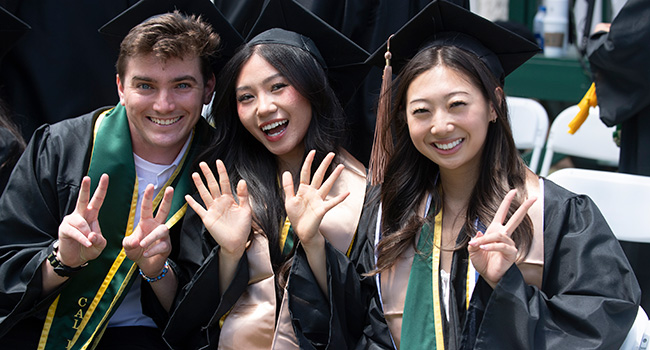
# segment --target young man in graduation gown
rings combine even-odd
[[[17,166],[0,201],[0,341],[5,349],[39,348],[44,349],[166,349],[158,328],[164,325],[177,287],[177,277],[173,261],[177,256],[178,223],[185,211],[184,195],[191,191],[189,172],[195,155],[211,135],[210,127],[201,116],[203,105],[209,102],[215,85],[212,60],[220,42],[219,33],[226,32],[226,40],[239,37],[208,0],[188,2],[202,5],[198,11],[211,20],[212,26],[196,16],[167,11],[153,1],[145,1],[115,19],[105,30],[124,33],[143,19],[150,18],[133,28],[123,40],[117,64],[117,85],[120,103],[112,108],[102,108],[82,116],[42,127],[35,133]]]

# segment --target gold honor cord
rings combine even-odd
[[[71,343],[72,345],[76,342],[91,316],[118,269],[126,258],[125,250],[122,249],[112,266],[101,287],[94,299],[89,309],[83,319]],[[125,236],[130,236],[134,230],[135,212],[136,214],[138,195],[138,180],[136,176],[127,229]],[[135,272],[137,266],[134,262],[130,268],[126,278],[120,287],[116,297],[112,300],[110,310],[114,308],[117,301],[128,285],[131,278]],[[179,172],[181,167],[179,165],[174,172],[163,188],[154,199],[153,204],[156,209],[164,196],[164,191],[173,181]],[[165,224],[169,229],[181,219],[185,213],[188,205],[184,204]],[[98,327],[85,345],[80,349],[86,349],[95,337],[97,332]],[[105,324],[108,313],[104,315],[100,324]],[[182,164],[188,152],[186,152],[180,164]]]
[[[49,333],[55,314],[59,299],[60,299],[60,294],[50,306],[46,316],[44,325],[37,349],[41,350],[45,349],[46,344]]]
[[[280,234],[280,247],[283,251],[288,236],[290,227],[291,227],[291,223],[288,217],[289,216],[287,216],[282,227]]]
[[[444,338],[442,320],[442,316],[439,291],[439,281],[440,251],[442,232],[442,211],[441,209],[435,217],[434,232],[434,239],[432,255],[432,278],[433,304],[434,320],[436,336],[436,349],[440,350],[444,349]]]
[[[443,214],[441,209],[433,218],[432,222],[424,222],[417,245],[419,252],[414,255],[409,277],[404,305],[401,333],[401,348],[428,348],[441,350],[445,348],[444,328],[443,319],[444,315],[443,302],[441,298],[440,284],[442,241],[442,222]],[[468,307],[472,289],[475,272],[471,266],[471,262],[467,260],[469,265],[467,265],[466,281],[459,280],[458,290],[461,294],[458,303],[466,302],[466,307]],[[430,196],[425,211],[429,218],[435,210],[430,207]],[[465,267],[452,265],[451,269]],[[467,289],[463,294],[460,289],[464,287]],[[452,275],[454,274],[450,273],[450,284]],[[456,327],[450,323],[449,327]],[[451,285],[449,290],[451,294]]]
[[[466,290],[466,309],[468,309],[471,298],[471,295],[473,291],[473,289],[471,286],[471,279],[474,278],[473,267],[471,260],[468,255],[467,269]]]
[[[93,145],[91,149],[91,152],[90,159],[94,159],[92,157],[94,153],[95,147],[95,140],[97,136],[99,129],[100,125],[104,119],[106,115],[107,115],[115,109],[111,108],[103,112],[98,116],[94,126],[93,133]]]
[[[122,249],[115,260],[101,286],[94,298],[87,312],[82,320],[81,325],[75,334],[72,340],[72,345],[75,344],[103,296],[111,281],[124,261],[126,257],[124,249]],[[138,180],[136,176],[132,197],[127,227],[127,231],[125,232],[125,236],[131,235],[133,231],[138,195]],[[131,278],[135,269],[135,264],[132,264],[127,275],[111,303],[109,310],[112,310],[116,302],[123,293]],[[82,349],[86,349],[88,345],[95,337],[98,327],[89,338],[86,344],[82,345]],[[103,317],[99,324],[104,325],[107,320],[107,312]]]
[[[108,286],[107,280],[108,278],[109,283],[124,258],[120,259],[122,253],[120,253],[109,271],[109,273],[100,288],[89,308],[86,312],[73,338],[67,346],[67,348],[71,348],[78,338],[81,332],[85,327],[88,321],[89,317],[94,311],[98,303]],[[59,295],[49,307],[44,325],[39,342],[38,350],[44,350],[46,346],[50,331],[55,315],[60,295]],[[93,132],[93,146],[91,150],[91,158],[95,148],[95,140],[101,123],[106,115],[114,109],[112,108],[101,113],[96,120]],[[132,227],[132,217],[134,213],[134,206],[132,200],[131,211],[129,217],[129,221],[130,223],[128,227]],[[136,179],[135,199],[137,204],[137,177]],[[116,266],[117,261],[120,263]]]
[[[432,267],[432,279],[434,315],[436,315],[435,319],[436,345],[436,349],[444,349],[444,344],[442,318],[439,292],[439,278],[440,252],[442,229],[442,209],[435,217],[435,221]],[[466,285],[466,309],[468,309],[472,291],[471,284],[471,278],[473,278],[473,271],[470,259],[468,258]]]
[[[72,348],[79,338],[99,304],[108,287],[126,258],[126,254],[123,247],[112,265],[89,307],[82,319],[73,337],[65,347],[69,349]],[[38,345],[38,350],[44,350],[47,344],[49,334],[55,316],[60,294],[49,307],[45,322]],[[133,234],[138,195],[138,180],[136,175],[132,196],[127,227],[124,237]],[[135,272],[137,265],[132,263],[126,276],[113,299],[108,310],[113,310],[128,286]],[[189,151],[188,149],[185,153],[180,163],[166,183],[162,191],[159,192],[153,202],[154,209],[158,207],[164,195],[164,189],[170,186],[180,171]],[[98,326],[81,349],[87,349],[93,341],[97,343],[96,337],[98,331],[103,332],[107,324],[107,319],[110,312],[107,312],[103,317]],[[179,210],[170,217],[165,224],[170,229],[182,218],[188,208],[186,202]],[[91,159],[94,152],[95,141],[99,127],[105,116],[114,109],[110,109],[101,113],[98,117],[94,127],[93,144],[91,152]],[[194,131],[191,136],[194,137]],[[90,348],[94,348],[95,344]]]
[[[355,231],[353,239],[352,239],[348,248],[346,252],[346,256],[349,258],[351,253],[354,242],[356,238],[357,231]]]
[[[72,340],[72,345],[76,342],[85,326],[92,315],[104,294],[115,274],[126,258],[126,254],[123,248],[117,257],[85,316],[81,323],[80,327]],[[133,233],[135,224],[135,216],[137,209],[137,204],[139,193],[139,182],[136,175],[127,227],[125,236],[129,236]],[[154,211],[158,207],[164,195],[165,189],[170,186],[180,171],[181,167],[189,152],[186,151],[179,165],[153,200]],[[116,296],[112,301],[109,310],[113,309],[117,301],[128,285],[135,271],[137,265],[133,263],[124,281],[121,285]],[[171,219],[165,223],[169,230],[174,224],[180,220],[185,212],[188,204],[184,204],[182,208],[173,215]],[[81,349],[86,349],[95,337],[99,326],[88,341]],[[99,324],[104,325],[109,314],[106,313]]]

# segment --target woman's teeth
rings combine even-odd
[[[272,132],[272,130],[284,125],[288,123],[288,120],[281,120],[283,121],[274,122],[266,125],[261,128],[262,131],[266,133],[270,136],[274,136],[279,135],[282,131],[282,129],[275,131],[277,132]]]
[[[437,148],[444,150],[448,150],[456,146],[462,142],[463,140],[464,139],[459,139],[455,141],[452,141],[454,142],[444,144],[440,143],[434,143]]]

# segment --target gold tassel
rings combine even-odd
[[[392,74],[392,67],[390,61],[392,57],[390,50],[390,40],[393,36],[392,34],[387,41],[387,50],[385,54],[386,64],[383,73],[381,88],[377,112],[376,124],[372,149],[369,166],[369,170],[371,177],[371,185],[383,184],[386,164],[393,151],[393,141],[389,123],[390,117],[392,100],[391,96]]]

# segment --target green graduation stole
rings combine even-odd
[[[422,254],[416,254],[413,258],[405,300],[402,324],[400,349],[433,349],[444,350],[443,318],[439,280],[442,227],[442,209],[435,215],[433,229],[428,221],[423,225],[417,247]],[[471,295],[471,282],[474,277],[473,269],[468,268],[465,289],[466,306],[468,306]],[[431,215],[434,209],[430,208],[428,215]]]
[[[288,256],[293,249],[295,237],[295,233],[292,227],[288,216],[287,216],[283,225],[281,229],[280,236],[280,248],[283,256]]]
[[[444,349],[444,338],[442,328],[442,317],[440,300],[439,279],[440,248],[442,225],[442,209],[435,217],[434,229],[428,221],[423,225],[417,247],[422,254],[415,254],[410,272],[404,308],[401,335],[400,349]]]
[[[98,214],[103,236],[107,239],[107,245],[98,258],[92,261],[66,284],[62,291],[49,308],[41,336],[38,349],[92,349],[97,345],[110,318],[120,304],[137,276],[137,265],[127,257],[122,247],[122,239],[133,232],[138,193],[138,187],[129,128],[125,108],[119,105],[100,114],[95,123],[92,153],[88,174],[91,178],[91,194],[95,191],[101,175],[106,172],[109,176],[109,185],[105,200]],[[166,223],[170,229],[184,214],[187,206],[183,196],[191,191],[189,154],[195,152],[194,147],[189,147],[179,165],[165,186],[173,186],[175,190],[171,210]],[[158,207],[165,191],[161,191],[154,200],[154,209]]]

